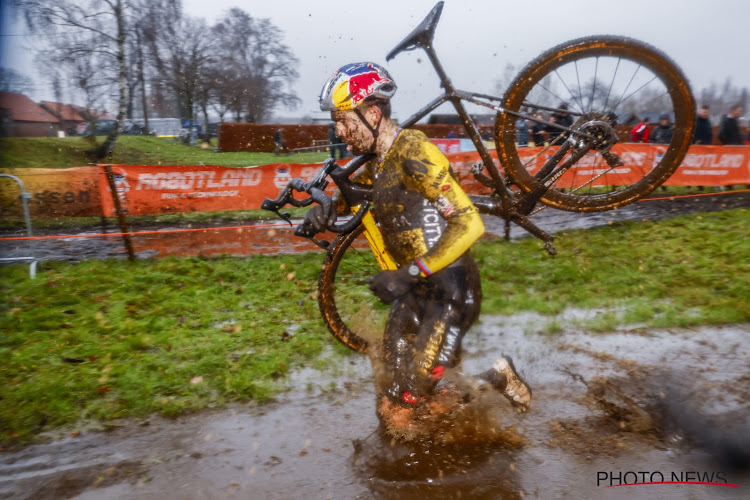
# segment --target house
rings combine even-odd
[[[17,137],[29,136],[36,137],[46,137],[57,136],[61,125],[61,121],[29,98],[22,94],[0,91],[0,136]]]
[[[76,135],[78,130],[83,126],[86,120],[84,114],[80,113],[76,106],[56,102],[46,101],[42,101],[39,105],[62,122],[66,135]]]

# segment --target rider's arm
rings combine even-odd
[[[461,257],[484,232],[484,226],[477,210],[451,173],[449,161],[435,145],[428,141],[423,141],[419,156],[411,154],[403,160],[403,166],[406,176],[405,181],[409,187],[421,193],[441,214],[447,222],[447,226],[437,242],[422,256],[415,260],[423,275],[429,275],[446,267]]]
[[[350,179],[353,183],[368,186],[372,186],[372,163],[374,160],[367,163],[357,172]],[[351,213],[351,209],[343,198],[340,191],[337,189],[332,198],[334,204],[335,210],[338,215],[345,215]]]

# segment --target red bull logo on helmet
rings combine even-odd
[[[359,63],[341,69],[336,79],[339,81],[333,85],[333,90],[331,94],[332,101],[336,109],[345,110],[357,108],[365,99],[373,95],[386,84],[392,84],[395,92],[395,87],[385,71],[372,63]]]

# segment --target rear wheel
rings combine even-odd
[[[371,292],[365,280],[381,271],[374,255],[370,249],[364,235],[364,225],[360,225],[356,230],[344,235],[338,235],[327,254],[319,277],[318,292],[318,302],[323,317],[330,331],[335,338],[351,349],[360,352],[366,352],[371,344],[382,338],[390,307],[377,299]]]
[[[558,130],[551,127],[543,135],[547,141],[540,149],[516,146],[516,117],[508,113],[499,113],[496,120],[495,135],[499,158],[509,177],[525,192],[538,191],[546,185],[550,188],[541,199],[544,204],[565,210],[590,212],[606,210],[632,202],[648,193],[664,182],[677,168],[684,157],[691,142],[695,118],[695,105],[687,80],[674,62],[659,50],[636,40],[611,36],[593,36],[570,41],[546,51],[524,68],[505,92],[502,106],[509,111],[543,115],[546,121],[551,114],[559,114],[561,104],[565,104],[572,123],[568,127],[584,133],[589,137],[562,132],[555,137]],[[615,143],[619,140],[614,126],[627,117],[647,117],[653,122],[666,113],[676,126],[670,139],[652,159],[648,153],[634,149],[627,153]],[[572,161],[572,166],[558,178],[554,169],[542,167],[553,157],[556,166]]]

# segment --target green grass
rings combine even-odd
[[[315,298],[317,274],[323,256],[320,252],[303,255],[243,258],[174,258],[129,262],[117,260],[45,264],[35,281],[28,278],[28,265],[0,267],[0,443],[25,443],[41,432],[66,425],[156,414],[173,415],[236,401],[266,401],[284,388],[283,377],[287,371],[316,362],[323,347],[332,342],[319,316]],[[511,243],[481,242],[472,248],[483,274],[483,313],[506,314],[533,311],[549,316],[550,322],[537,331],[554,335],[573,327],[604,331],[630,324],[665,327],[750,322],[750,243],[747,238],[750,210],[738,209],[724,212],[698,214],[655,222],[623,223],[595,230],[573,231],[557,237],[558,256],[548,257],[537,240],[529,238]],[[568,308],[600,310],[592,320],[570,325],[559,315]]]
[[[185,145],[170,138],[145,137],[141,136],[121,136],[118,140],[112,156],[106,160],[108,163],[154,165],[217,165],[235,167],[241,167],[274,163],[312,163],[324,161],[328,156],[327,152],[304,152],[286,156],[277,156],[272,153],[254,153],[238,152],[214,153],[216,140],[212,140],[214,145],[207,149],[196,146]],[[83,152],[92,148],[91,143],[80,137],[56,138],[0,138],[0,168],[64,168],[86,165],[89,161]]]
[[[573,231],[556,236],[557,257],[547,257],[538,240],[527,238],[513,245],[485,242],[475,245],[472,250],[482,271],[483,295],[483,313],[510,314],[520,311],[531,311],[550,316],[552,324],[544,328],[554,332],[563,329],[561,314],[568,308],[603,309],[593,320],[571,321],[569,326],[604,332],[630,325],[661,327],[744,322],[750,320],[750,242],[746,236],[750,222],[750,210],[737,209],[731,211],[695,214],[654,222],[621,222],[604,229]]]
[[[162,259],[131,264],[125,261],[92,261],[76,264],[47,263],[38,278],[30,282],[26,265],[2,268],[2,296],[0,356],[0,427],[3,441],[26,441],[39,431],[78,421],[103,421],[127,416],[172,415],[240,400],[265,401],[284,388],[280,378],[289,370],[313,361],[326,343],[332,342],[318,316],[315,291],[320,255],[265,257],[246,259]],[[197,377],[203,377],[202,383],[190,383]],[[66,358],[82,362],[65,362]]]

